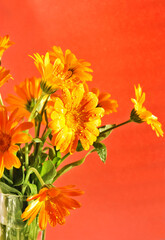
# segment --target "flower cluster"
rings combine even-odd
[[[15,87],[15,95],[9,95],[5,100],[8,105],[4,106],[2,98],[0,102],[0,189],[10,186],[11,192],[16,192],[17,194],[29,196],[27,202],[33,200],[24,211],[21,218],[25,221],[29,219],[28,225],[39,215],[39,226],[43,231],[46,227],[48,222],[52,226],[65,223],[65,217],[70,214],[69,209],[75,209],[80,207],[79,202],[71,197],[81,195],[83,192],[75,188],[71,185],[63,187],[57,187],[54,185],[57,178],[73,168],[82,164],[90,153],[96,151],[103,162],[106,161],[107,152],[105,144],[101,142],[110,134],[112,130],[124,124],[131,122],[136,122],[140,123],[145,122],[151,126],[158,136],[163,136],[163,131],[160,123],[157,118],[143,106],[145,99],[145,93],[143,93],[140,84],[135,90],[136,99],[132,99],[134,106],[130,116],[129,120],[121,124],[117,124],[101,126],[102,120],[104,116],[117,111],[118,105],[117,101],[111,98],[110,94],[106,92],[102,92],[98,89],[94,88],[90,91],[88,85],[88,81],[92,81],[92,70],[89,63],[84,60],[78,58],[68,49],[64,54],[60,47],[55,46],[43,56],[37,53],[32,56],[35,65],[39,72],[39,77],[26,78],[25,80]],[[88,151],[82,159],[65,165],[59,169],[60,165],[68,157],[78,151]],[[5,50],[13,44],[7,36],[0,38],[0,61]],[[8,70],[0,65],[0,87],[8,80],[12,78]],[[31,128],[35,130],[29,132]]]

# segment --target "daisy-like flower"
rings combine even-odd
[[[22,217],[24,221],[28,219],[29,219],[28,224],[29,225],[34,220],[38,213],[39,213],[39,226],[41,230],[42,230],[46,229],[47,223],[48,222],[53,227],[55,227],[57,223],[61,225],[65,223],[65,217],[70,214],[69,210],[71,209],[72,210],[80,207],[81,206],[79,202],[74,199],[71,198],[71,196],[78,196],[84,193],[81,191],[73,188],[74,186],[70,185],[72,186],[67,186],[58,188],[53,186],[49,187],[45,186],[38,192],[40,193],[28,198],[27,201],[35,200],[26,208],[22,215]]]
[[[9,48],[10,46],[14,44],[11,40],[10,42],[10,39],[8,35],[7,35],[3,37],[0,37],[0,61],[1,59],[1,58],[5,50]]]
[[[10,71],[5,69],[4,67],[0,66],[0,87],[6,82],[10,79],[13,79],[11,75],[12,74],[9,74]]]
[[[39,53],[34,54],[34,57],[32,57],[37,68],[41,75],[42,80],[41,81],[41,87],[44,93],[50,94],[54,92],[63,85],[63,81],[62,83],[63,78],[62,78],[64,66],[61,61],[62,60],[58,59],[52,64],[50,61],[49,53],[48,52],[44,55],[46,56],[37,54]]]
[[[84,83],[87,81],[91,81],[92,79],[92,75],[89,73],[94,71],[90,68],[89,68],[91,64],[90,63],[85,61],[82,59],[78,60],[74,54],[68,49],[65,52],[65,54],[63,54],[62,48],[54,46],[50,52],[50,58],[53,63],[56,59],[60,59],[61,61],[64,65],[65,66],[64,71],[69,79],[73,79],[72,80],[75,84]]]
[[[26,80],[22,82],[17,86],[15,86],[15,91],[18,96],[11,95],[11,94],[4,100],[10,105],[6,108],[10,111],[12,111],[18,108],[17,115],[21,117],[24,117],[29,118],[31,112],[37,101],[41,95],[41,89],[40,85],[41,79],[33,77],[34,78],[30,78],[24,79]]]
[[[16,111],[11,114],[9,118],[7,115],[7,111],[5,107],[1,105],[0,110],[0,178],[2,177],[4,170],[4,168],[10,169],[14,166],[15,168],[19,168],[21,165],[20,161],[16,155],[17,151],[19,150],[19,146],[16,144],[22,143],[26,143],[30,141],[31,137],[27,134],[23,132],[22,131],[26,130],[32,127],[33,124],[29,122],[26,122],[19,124],[19,120],[16,116]]]
[[[67,151],[73,153],[76,149],[79,139],[82,145],[85,150],[88,150],[89,148],[97,138],[99,131],[97,127],[101,125],[101,119],[104,114],[104,109],[100,107],[97,107],[98,103],[98,98],[94,93],[90,92],[85,93],[84,88],[82,83],[71,91],[67,89],[63,90],[63,93],[61,97],[56,97],[53,99],[54,105],[51,115],[52,120],[49,125],[52,130],[53,137],[52,140],[52,144],[56,146],[56,149],[62,152]]]
[[[85,83],[87,81],[91,81],[92,79],[92,75],[88,73],[93,71],[89,68],[90,64],[90,63],[86,62],[83,60],[78,60],[75,56],[70,50],[66,50],[65,55],[64,57],[63,52],[62,52],[61,48],[53,47],[53,51],[49,53],[48,51],[45,55],[39,55],[38,53],[34,54],[34,57],[32,57],[36,66],[42,77],[41,86],[42,90],[46,93],[50,94],[54,92],[58,89],[62,89],[67,87],[68,89],[72,89],[76,86],[81,83]]]
[[[134,109],[132,110],[130,118],[132,121],[140,123],[141,122],[145,122],[150,125],[151,125],[151,128],[155,131],[157,136],[163,136],[163,131],[161,127],[161,123],[159,122],[157,117],[155,116],[144,107],[143,108],[143,104],[145,100],[145,93],[142,92],[142,89],[140,85],[138,85],[138,87],[135,86],[135,93],[136,99],[131,99],[134,104]]]
[[[105,92],[100,93],[99,89],[95,88],[94,89],[93,87],[92,92],[95,93],[98,98],[98,107],[102,107],[105,111],[104,115],[105,114],[109,114],[113,112],[117,112],[117,110],[118,104],[116,100],[109,98],[112,96],[109,93]]]

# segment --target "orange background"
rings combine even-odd
[[[28,55],[38,52],[43,54],[54,45],[60,46],[64,50],[68,48],[79,58],[83,58],[91,63],[94,71],[91,87],[98,87],[102,91],[109,91],[113,98],[118,100],[119,105],[118,112],[107,116],[103,123],[119,123],[128,119],[133,106],[130,100],[134,95],[134,85],[140,83],[146,93],[146,101],[145,105],[163,124],[165,115],[164,109],[165,77],[165,0],[159,0],[73,0],[16,0],[10,1],[0,0],[0,36],[8,34],[16,44],[4,54],[2,65],[9,69],[15,80],[4,85],[0,90],[4,99],[8,93],[14,93],[14,85],[19,83],[27,77],[38,75],[32,60]],[[105,165],[101,162],[96,154],[90,155],[84,164],[66,174],[57,181],[57,187],[69,184],[74,184],[85,191],[84,196],[77,198],[82,204],[82,208],[72,212],[64,226],[48,227],[47,232],[47,239],[98,240],[165,240],[165,171],[164,138],[157,138],[155,134],[147,124],[138,124],[132,123],[115,130],[105,142],[108,148],[108,158]],[[74,159],[79,159],[77,153]]]

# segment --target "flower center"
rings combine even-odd
[[[8,150],[11,144],[11,136],[0,131],[0,152],[4,153],[4,152]]]
[[[73,110],[69,112],[69,111],[67,112],[65,118],[66,116],[66,125],[70,128],[75,129],[73,130],[77,131],[78,127],[82,125],[83,119],[82,119],[83,117],[81,113],[74,109],[75,110]]]

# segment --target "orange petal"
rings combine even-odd
[[[0,179],[2,177],[4,170],[3,156],[2,152],[1,154],[0,152]]]
[[[28,134],[24,133],[16,133],[16,134],[12,136],[12,143],[26,143],[31,141],[32,140],[32,136],[31,138]]]
[[[47,226],[48,217],[45,209],[45,202],[41,208],[39,215],[39,226],[41,230],[45,230]]]

